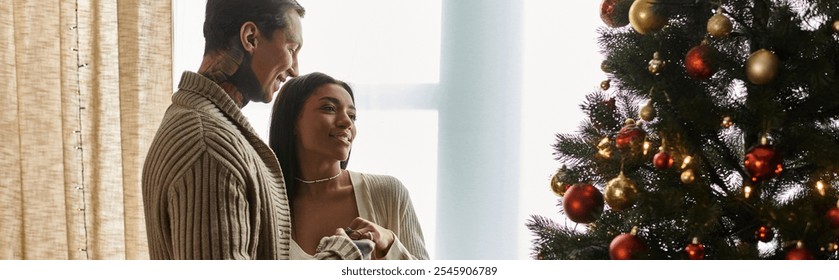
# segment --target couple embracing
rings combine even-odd
[[[398,179],[391,176],[358,173],[346,169],[353,141],[357,135],[355,102],[352,89],[347,83],[318,72],[298,77],[298,54],[303,44],[301,19],[306,11],[294,0],[208,0],[204,25],[205,49],[203,61],[197,72],[184,73],[148,152],[142,177],[143,199],[151,259],[428,259],[423,236],[407,190]],[[240,110],[251,101],[270,103],[278,90],[271,117],[269,145],[259,138]]]

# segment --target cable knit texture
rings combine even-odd
[[[172,104],[167,110],[146,158],[142,180],[144,208],[151,259],[288,259],[291,227],[289,207],[281,169],[272,151],[257,135],[233,101],[218,85],[197,73],[184,72],[178,90],[172,97]],[[321,251],[315,256],[321,259],[358,259],[361,255],[348,238],[331,237],[322,241]]]
[[[396,233],[396,239],[387,254],[382,258],[390,260],[429,259],[425,246],[423,234],[407,189],[398,179],[392,176],[350,172],[354,187],[359,213],[362,217]]]

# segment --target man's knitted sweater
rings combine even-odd
[[[146,224],[151,259],[288,259],[291,227],[289,206],[281,169],[272,151],[256,134],[238,107],[224,90],[212,81],[197,73],[185,72],[148,152],[143,171],[142,184]],[[348,238],[333,236],[322,239],[316,257],[323,259],[358,259],[361,255]]]

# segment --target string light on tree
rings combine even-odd
[[[691,169],[686,169],[681,173],[680,178],[683,184],[693,184],[695,181],[696,177],[694,171]]]
[[[734,125],[732,118],[728,116],[725,116],[722,121],[721,126],[721,127],[725,128],[729,128]]]
[[[611,142],[609,138],[605,137],[599,142],[597,146],[598,150],[598,155],[606,159],[611,158],[612,153]]]
[[[683,171],[680,176],[680,179],[682,183],[687,184],[692,184],[695,182],[696,176],[693,170],[694,169],[688,168],[688,167],[692,160],[692,156],[686,156],[683,161],[681,168]]]
[[[747,199],[748,199],[751,197],[753,190],[752,186],[750,185],[745,185],[743,188],[744,197]]]
[[[823,252],[827,251],[826,252],[832,253],[837,251],[838,249],[839,251],[839,244],[832,242],[830,243],[829,243],[824,247],[823,247],[819,249]]]
[[[821,180],[820,180],[815,183],[815,187],[817,191],[821,196],[825,196],[826,194],[826,189],[829,188],[829,185],[828,185]]]
[[[616,109],[617,111],[616,101],[614,97],[608,99],[600,101],[594,104],[591,109],[592,113],[589,117],[592,124],[595,128],[600,129],[605,129],[606,126],[601,119],[596,116],[612,115],[615,114]]]
[[[762,226],[759,226],[755,233],[756,239],[762,242],[766,243],[772,241],[774,238],[774,231],[769,227],[764,225],[760,225]]]

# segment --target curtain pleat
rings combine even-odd
[[[0,205],[4,205],[5,209],[0,216],[0,243],[4,249],[0,249],[0,258],[7,259],[23,259],[23,253],[23,214],[22,193],[20,129],[20,119],[18,106],[19,100],[16,93],[17,85],[17,62],[15,38],[15,10],[13,4],[5,2],[0,7],[0,38],[8,38],[0,41],[0,54],[3,58],[0,67],[0,90],[3,94],[3,102],[0,102],[0,139],[3,143],[0,147],[0,196]]]
[[[123,180],[125,188],[124,194],[126,259],[148,259],[148,248],[146,240],[145,222],[142,209],[141,175],[145,156],[164,113],[171,100],[172,86],[172,45],[171,40],[172,20],[171,3],[167,1],[155,1],[130,0],[120,1],[119,20],[120,65],[120,110],[123,116],[121,120],[121,132],[123,160]],[[140,71],[136,65],[150,65],[144,70]]]
[[[0,41],[3,63],[0,67],[0,89],[5,97],[0,105],[0,128],[4,145],[0,145],[0,161],[3,171],[0,181],[0,202],[6,209],[0,213],[0,259],[148,259],[140,183],[143,160],[165,109],[169,105],[172,89],[171,1],[85,1],[3,0],[0,6],[0,36],[9,39]]]

